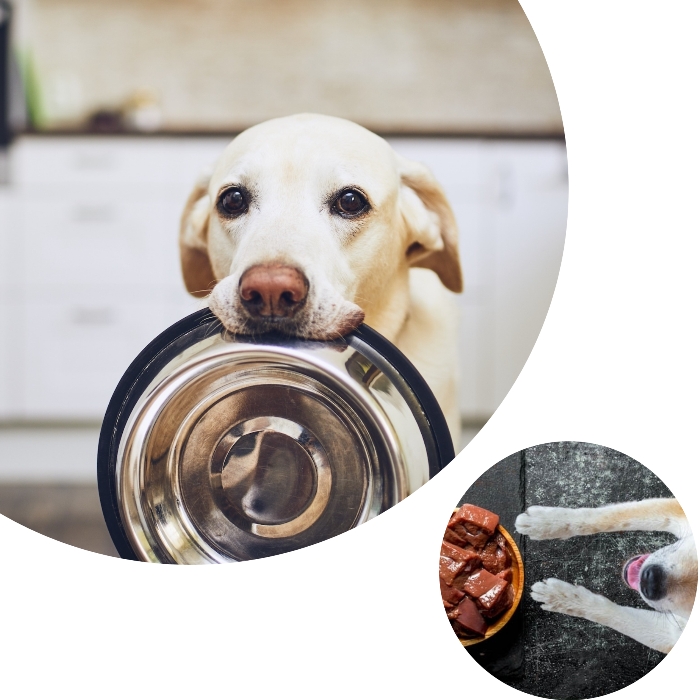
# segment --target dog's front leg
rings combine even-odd
[[[570,584],[554,578],[550,578],[533,584],[531,591],[533,599],[542,603],[543,610],[579,617],[607,626],[651,648],[667,654],[678,639],[682,631],[681,624],[671,615],[651,610],[619,606],[601,595],[596,594],[581,586]]]
[[[680,537],[687,533],[687,523],[684,513],[675,499],[649,499],[644,501],[608,505],[597,508],[582,508],[574,509],[554,507],[532,506],[516,518],[515,525],[517,531],[535,540],[554,539],[563,539],[579,535],[588,535],[604,532],[627,531],[666,531]]]

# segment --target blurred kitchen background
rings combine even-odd
[[[130,361],[158,332],[201,305],[185,293],[180,277],[177,242],[179,214],[195,178],[237,132],[260,121],[305,110],[349,118],[385,136],[399,152],[430,165],[444,187],[459,221],[466,291],[460,296],[462,447],[479,430],[508,392],[534,345],[552,297],[564,243],[568,200],[566,151],[558,103],[546,60],[517,0],[131,0],[0,0],[0,513],[51,537],[98,552],[114,553],[102,519],[96,490],[95,461],[100,423],[110,395]]]

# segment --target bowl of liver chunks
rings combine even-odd
[[[446,529],[440,552],[439,579],[444,608],[455,632],[465,646],[477,643],[492,636],[504,626],[516,610],[522,596],[524,577],[522,558],[515,542],[508,532],[499,524],[499,515],[471,504],[466,504],[454,511]]]

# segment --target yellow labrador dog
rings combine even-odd
[[[678,538],[677,542],[650,554],[640,554],[629,560],[622,569],[623,581],[638,593],[653,610],[623,607],[583,587],[552,578],[532,585],[532,599],[542,603],[542,609],[587,619],[612,628],[651,648],[668,653],[680,636],[692,609],[696,593],[698,574],[698,559],[693,536],[684,513],[675,499],[650,499],[642,501],[616,504],[595,508],[570,509],[566,508],[533,506],[515,519],[516,531],[537,540],[552,539],[565,539],[572,536],[621,531],[660,531],[672,533]]]
[[[274,329],[289,335],[312,339],[334,339],[356,328],[363,320],[399,347],[417,367],[434,392],[448,420],[454,439],[458,436],[456,313],[451,293],[462,291],[456,220],[441,188],[427,167],[399,156],[383,139],[352,122],[326,116],[303,114],[264,122],[240,134],[228,146],[212,169],[200,179],[187,201],[181,222],[180,247],[183,275],[188,291],[197,296],[209,296],[209,306],[230,332],[254,335]]]

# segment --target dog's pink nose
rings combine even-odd
[[[241,277],[239,291],[241,302],[250,315],[265,317],[292,317],[303,304],[306,299],[308,291],[308,282],[303,274],[298,270],[292,267],[281,265],[258,265],[248,269]]]

